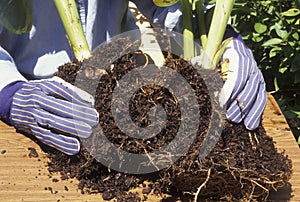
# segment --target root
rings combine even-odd
[[[199,194],[200,194],[202,188],[206,185],[210,178],[211,168],[209,168],[207,173],[207,177],[205,181],[201,184],[197,190],[196,194],[195,192],[194,202],[197,202]]]

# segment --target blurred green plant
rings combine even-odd
[[[239,31],[249,48],[251,48],[258,64],[264,75],[267,85],[267,89],[274,96],[282,110],[300,146],[300,40],[300,0],[265,0],[261,1],[237,0],[234,6],[232,13],[233,26]]]
[[[76,5],[75,0],[53,0],[56,6],[67,33],[69,42],[72,49],[76,58],[80,61],[91,56],[91,55],[80,21],[79,16]],[[0,0],[0,23],[6,28],[12,32],[19,34],[27,33],[31,30],[32,24],[33,0]]]
[[[0,3],[0,23],[5,27],[12,32],[19,34],[26,33],[30,31],[32,26],[32,0],[1,0]]]

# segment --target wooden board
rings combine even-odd
[[[69,180],[61,181],[59,174],[50,176],[47,167],[47,157],[36,143],[21,134],[16,133],[14,129],[1,122],[0,123],[0,201],[23,201],[40,202],[49,201],[53,202],[60,201],[102,201],[101,194],[95,194],[91,195],[83,194],[77,189],[78,180]],[[290,201],[300,201],[300,160],[299,149],[289,128],[276,102],[272,96],[268,95],[268,103],[264,114],[263,123],[268,135],[272,136],[276,142],[276,145],[279,151],[285,150],[293,162],[293,176],[290,182],[293,196]],[[290,193],[288,191],[290,187],[285,187],[287,188],[272,194],[271,198],[276,200],[289,198]],[[35,148],[39,154],[39,158],[29,158],[29,147]],[[162,198],[153,195],[149,195],[149,201],[158,201]],[[54,178],[60,180],[57,182],[53,182]],[[171,200],[176,200],[176,197]],[[52,191],[48,188],[51,187]]]
[[[276,144],[278,151],[285,151],[285,152],[293,162],[293,175],[290,181],[291,187],[287,187],[280,192],[280,190],[277,194],[273,194],[272,198],[281,199],[288,199],[289,197],[288,189],[291,188],[292,192],[290,201],[295,201],[300,202],[300,150],[294,137],[288,125],[286,120],[281,111],[275,99],[268,93],[268,102],[266,108],[264,112],[263,121],[263,125],[265,129],[267,134],[272,137]]]

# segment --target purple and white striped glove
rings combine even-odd
[[[262,116],[267,101],[265,84],[263,76],[261,72],[258,68],[255,60],[251,51],[244,43],[240,35],[236,38],[233,38],[229,44],[226,48],[222,57],[223,60],[228,58],[229,62],[229,68],[228,72],[227,79],[221,91],[220,100],[221,105],[226,105],[227,111],[226,116],[228,120],[235,123],[239,123],[243,121],[247,129],[252,130],[256,129],[259,126]]]
[[[52,77],[54,78],[25,82],[18,82],[10,87],[14,90],[14,85],[18,86],[13,95],[12,95],[8,122],[18,130],[27,132],[33,135],[43,143],[47,145],[55,148],[69,155],[73,155],[79,152],[80,148],[80,144],[77,138],[88,138],[92,132],[92,126],[98,125],[99,116],[97,112],[94,108],[94,100],[92,96],[84,91],[72,85],[57,77]],[[2,109],[1,115],[5,114]],[[4,92],[10,89],[4,89]]]
[[[228,120],[237,123],[243,122],[248,130],[254,130],[259,126],[265,106],[267,101],[265,83],[261,72],[258,68],[255,60],[251,51],[244,43],[240,35],[235,38],[233,38],[227,46],[222,56],[221,60],[229,59],[229,68],[227,74],[227,79],[225,82],[220,94],[220,105],[227,107],[226,116]],[[197,56],[191,60],[192,65],[201,62],[201,56]]]

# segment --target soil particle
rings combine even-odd
[[[52,182],[59,182],[59,180],[55,178],[54,179],[53,177]]]
[[[64,190],[67,191],[69,191],[69,188],[66,186],[64,186]]]
[[[31,148],[31,147],[27,149],[30,151],[28,155],[30,158],[35,158],[39,157],[39,156],[35,148]]]
[[[115,197],[114,192],[107,190],[108,191],[104,191],[102,195],[102,198],[105,200],[110,200],[114,198]]]
[[[4,150],[1,150],[1,153],[2,155],[6,153],[8,151]]]
[[[48,190],[52,193],[50,194],[53,194],[53,190],[52,187],[48,187],[47,190]]]
[[[143,188],[142,193],[145,194],[149,194],[150,193],[152,189],[149,187],[145,187],[147,188]]]

